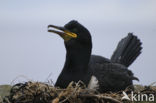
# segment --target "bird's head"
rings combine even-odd
[[[91,36],[88,30],[82,25],[78,22],[74,20],[71,21],[63,26],[62,28],[61,26],[49,25],[48,28],[49,28],[48,31],[49,32],[55,33],[62,37],[64,39],[66,47],[67,46],[71,46],[71,47],[80,45],[83,46],[83,45],[85,46],[89,46],[91,47],[92,45]],[[54,29],[49,29],[52,28]]]

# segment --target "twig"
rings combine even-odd
[[[80,81],[79,80],[77,84],[76,82],[76,87],[75,87],[73,92],[63,100],[58,103],[63,103],[68,100],[69,100],[69,98],[73,96],[74,94],[75,96],[75,94],[80,87],[79,85]],[[67,88],[68,88],[68,87],[67,86]]]
[[[150,86],[154,86],[156,83],[156,82],[154,82],[149,85]]]
[[[121,102],[116,99],[114,99],[111,97],[98,95],[86,94],[79,94],[78,97],[81,98],[94,98],[107,100],[112,102],[110,103],[123,103]]]
[[[16,78],[12,80],[10,84],[12,85],[16,83],[14,83],[17,79],[22,78],[26,79],[28,81],[34,81],[30,79],[26,76],[24,75],[20,75],[16,77],[14,77]]]

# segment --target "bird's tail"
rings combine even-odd
[[[125,65],[127,67],[132,64],[137,57],[141,54],[142,46],[141,48],[142,43],[140,41],[137,37],[138,36],[133,35],[132,33],[128,33],[128,36],[124,38],[119,42],[117,47],[112,56],[111,59],[112,62],[119,63]]]

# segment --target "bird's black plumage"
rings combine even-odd
[[[98,90],[101,92],[112,91],[116,91],[124,89],[128,86],[132,85],[133,84],[132,80],[134,80],[138,78],[134,77],[132,72],[127,68],[137,57],[141,52],[142,46],[141,48],[141,43],[139,39],[131,33],[129,33],[127,37],[123,38],[119,43],[114,53],[110,59],[95,55],[91,55],[92,45],[92,41],[91,36],[89,32],[84,26],[77,22],[77,21],[73,20],[68,23],[63,27],[57,27],[52,25],[48,27],[52,27],[61,29],[65,33],[57,33],[57,32],[53,30],[49,30],[49,32],[54,32],[58,34],[62,37],[64,38],[65,42],[64,42],[66,50],[66,60],[63,68],[56,82],[55,86],[61,87],[62,88],[66,88],[71,81],[73,81],[78,82],[79,80],[83,81],[86,85],[89,85],[89,81],[90,81],[92,76],[95,76],[98,81],[98,86],[99,84]],[[68,31],[76,34],[76,37],[72,37],[67,34],[66,31]]]

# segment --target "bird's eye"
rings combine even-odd
[[[77,28],[73,28],[72,31],[74,32],[78,32]]]

